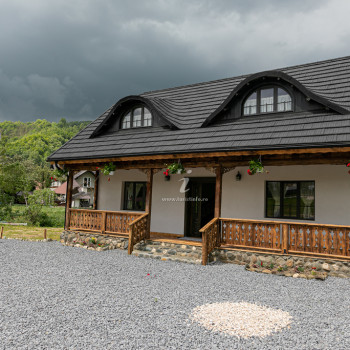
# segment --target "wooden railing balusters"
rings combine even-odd
[[[215,248],[220,247],[222,238],[221,235],[220,225],[219,218],[214,218],[207,224],[202,228],[201,227],[200,231],[202,234],[202,265],[206,265],[208,261],[208,256]]]
[[[130,231],[129,235],[128,250],[128,254],[131,254],[133,250],[134,245],[138,243],[143,240],[147,239],[149,236],[149,231],[148,233],[149,227],[148,223],[149,217],[149,215],[150,214],[146,213],[141,216],[137,218],[129,224],[129,231]]]

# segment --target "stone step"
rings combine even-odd
[[[138,243],[134,247],[132,255],[143,257],[158,259],[166,261],[173,261],[189,263],[196,264],[201,264],[202,258],[202,246],[195,246],[184,244],[179,244],[157,241],[147,240],[147,241]]]
[[[202,263],[201,257],[199,258],[190,257],[186,256],[186,257],[175,255],[168,255],[156,253],[148,253],[144,251],[134,250],[132,253],[132,255],[145,258],[149,258],[156,259],[164,261],[170,261],[187,263],[192,264],[198,264],[198,265]]]
[[[162,255],[166,256],[187,257],[192,258],[201,259],[202,251],[201,247],[186,247],[181,245],[171,246],[173,247],[167,246],[149,244],[139,243],[134,246],[134,251],[136,251],[151,254]]]

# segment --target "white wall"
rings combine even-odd
[[[202,168],[196,169],[187,169],[192,171],[191,174],[177,175],[171,175],[171,181],[165,181],[163,171],[156,173],[153,180],[152,213],[151,222],[151,231],[165,233],[184,234],[184,225],[185,201],[184,203],[185,194],[180,192],[183,181],[179,180],[184,177],[211,177],[216,176],[211,172]],[[147,177],[144,173],[138,170],[117,170],[113,176],[110,176],[110,183],[107,176],[100,175],[98,195],[98,209],[103,210],[122,210],[123,206],[123,189],[125,181],[146,181]],[[172,201],[164,201],[163,198],[170,198]]]
[[[250,177],[247,173],[248,167],[235,168],[235,170],[225,174],[223,180],[222,217],[233,218],[258,219],[265,219],[265,181],[279,181],[308,180],[315,181],[315,223],[331,224],[350,225],[350,175],[345,165],[309,165],[307,166],[296,166],[266,167],[271,172],[268,174],[257,174]],[[242,181],[235,181],[235,176],[238,170],[242,175]],[[286,221],[293,221],[289,219]]]
[[[270,174],[257,174],[251,177],[247,173],[248,167],[237,168],[223,175],[222,217],[233,218],[258,219],[265,219],[265,181],[311,180],[315,182],[315,205],[316,223],[350,225],[350,176],[345,166],[317,165],[315,166],[296,166],[268,167]],[[170,182],[164,181],[164,174],[160,172],[154,175],[152,205],[152,215],[151,232],[184,234],[184,223],[185,203],[182,199],[186,196],[180,192],[182,181],[178,181],[184,176],[193,177],[216,177],[213,173],[203,168],[192,169],[192,174],[180,175],[172,175]],[[107,181],[108,177],[101,175],[99,180],[98,209],[105,210],[121,210],[123,206],[123,186],[125,181],[146,181],[147,177],[143,172],[136,170],[117,170],[114,175],[110,176],[111,182]],[[238,182],[234,179],[238,170],[242,173],[242,180]],[[175,201],[163,201],[163,198],[175,198]]]
[[[123,209],[123,187],[124,182],[129,181],[147,181],[147,176],[142,172],[138,170],[118,170],[111,176],[107,176],[100,174],[99,178],[98,201],[98,209],[103,210],[107,210],[118,211]],[[107,179],[110,178],[110,181]]]

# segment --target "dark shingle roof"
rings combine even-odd
[[[149,128],[122,130],[114,133],[98,135],[91,138],[92,133],[111,115],[112,107],[62,147],[50,156],[49,160],[97,158],[152,154],[179,153],[230,150],[285,148],[350,145],[350,56],[342,58],[302,65],[280,69],[272,72],[282,72],[301,84],[310,94],[339,108],[342,113],[320,111],[316,112],[286,113],[242,118],[222,124],[213,124],[203,127],[203,123],[221,106],[239,84],[253,75],[249,75],[144,93],[140,95],[143,99],[149,100],[162,116],[178,129],[172,130],[154,127]]]

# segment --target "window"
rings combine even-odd
[[[268,181],[266,184],[266,217],[271,218],[284,218],[308,220],[315,220],[315,185],[314,181],[281,181],[283,182]]]
[[[243,108],[243,115],[252,115],[256,114],[277,112],[290,111],[292,110],[292,99],[289,93],[283,89],[275,86],[275,87],[260,88],[249,95],[247,99],[245,100]]]
[[[143,127],[147,127],[152,126],[152,115],[150,111],[145,107],[138,107],[134,108],[125,115],[122,119],[121,124],[121,128],[123,129],[134,128]]]
[[[145,210],[146,190],[146,182],[127,182],[125,183],[124,194],[124,210],[128,210],[143,211]]]
[[[85,177],[84,176],[83,183],[83,187],[87,187],[90,188],[91,186],[91,178]]]

